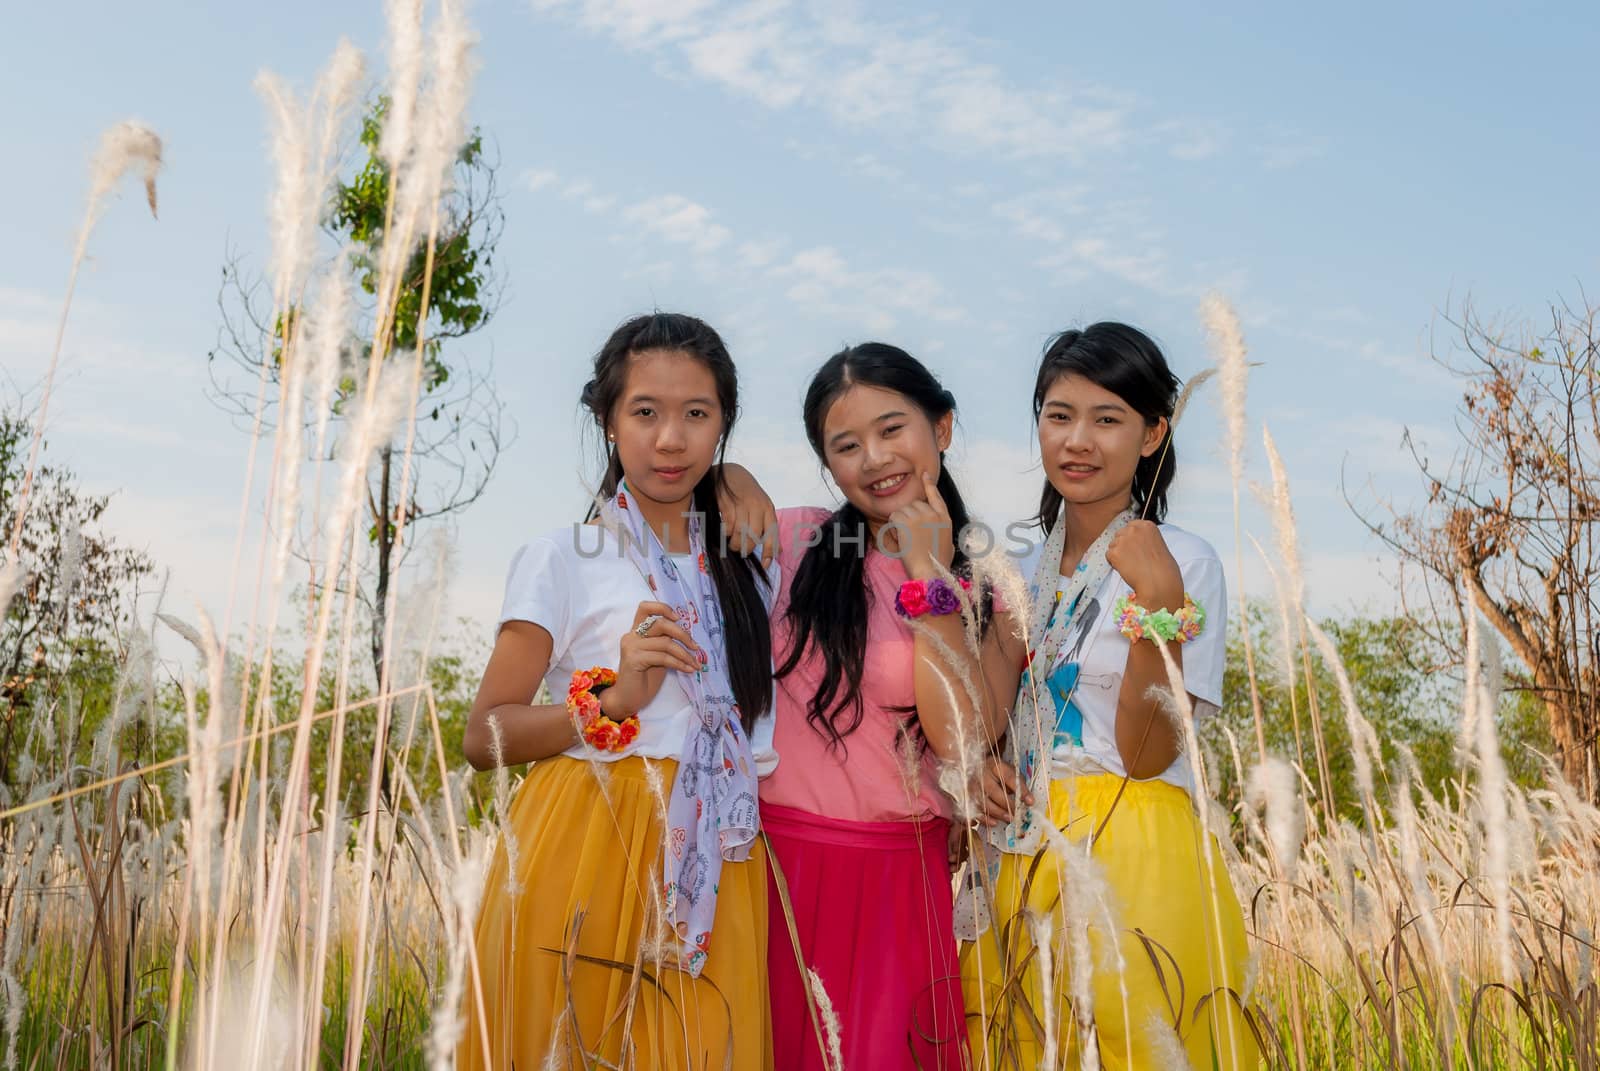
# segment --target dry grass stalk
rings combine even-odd
[[[1498,647],[1492,637],[1486,645],[1482,643],[1478,614],[1475,608],[1467,614],[1468,656],[1475,663],[1469,668],[1468,687],[1475,688],[1476,724],[1475,758],[1480,781],[1479,801],[1487,846],[1487,876],[1494,907],[1495,934],[1501,974],[1507,982],[1519,977],[1513,949],[1510,859],[1511,848],[1507,801],[1508,778],[1499,746],[1496,719],[1502,678]],[[1475,656],[1482,658],[1480,672]]]
[[[845,1071],[841,1048],[841,1027],[831,1000],[820,978],[813,969],[806,967],[806,976],[808,989],[816,1005],[818,1015],[822,1023],[826,1038],[826,1051],[828,1059],[828,1071]]]
[[[1250,802],[1263,808],[1272,864],[1281,880],[1292,885],[1296,879],[1301,844],[1304,834],[1304,816],[1296,790],[1296,778],[1293,770],[1282,759],[1270,756],[1251,770],[1247,791]]]
[[[1192,1066],[1182,1042],[1164,1015],[1153,1011],[1145,1021],[1145,1032],[1151,1051],[1159,1061],[1158,1066],[1169,1071],[1192,1071]]]
[[[1272,514],[1279,552],[1285,573],[1288,601],[1296,627],[1296,644],[1307,686],[1306,697],[1321,783],[1320,800],[1329,819],[1337,812],[1317,697],[1303,622],[1306,618],[1304,581],[1298,544],[1298,536],[1285,466],[1269,431],[1264,428],[1263,436],[1272,476]]]
[[[79,271],[87,252],[88,242],[102,210],[105,199],[126,174],[136,170],[140,171],[152,216],[157,212],[156,180],[162,161],[162,143],[160,137],[143,124],[129,120],[114,125],[104,132],[90,168],[90,186],[85,213],[81,222],[51,356],[46,372],[21,483],[16,493],[13,524],[7,544],[9,562],[16,568],[23,527],[27,516],[32,486],[47,420],[52,391]]]
[[[1382,827],[1382,813],[1376,804],[1373,765],[1382,763],[1381,751],[1374,730],[1358,709],[1349,677],[1332,639],[1308,616],[1303,622],[1334,674],[1344,713],[1361,801],[1368,829],[1374,832]]]
[[[1040,985],[1041,1016],[1044,1033],[1044,1041],[1039,1066],[1047,1069],[1056,1067],[1059,1044],[1058,1002],[1055,990],[1054,938],[1051,914],[1029,912],[1027,916],[1032,942],[1037,959],[1037,968]]]
[[[1245,485],[1244,462],[1248,376],[1247,351],[1237,313],[1220,294],[1211,293],[1201,303],[1201,318],[1213,350],[1222,396],[1233,511],[1236,577],[1240,578],[1237,600],[1238,621],[1247,622],[1247,605],[1243,583],[1243,535],[1240,506],[1241,488]],[[1253,638],[1248,628],[1242,634],[1259,761],[1266,760],[1266,741],[1256,669]]]

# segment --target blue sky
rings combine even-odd
[[[664,0],[541,0],[476,4],[480,67],[472,111],[503,161],[505,306],[460,356],[493,361],[495,388],[520,430],[485,499],[457,521],[453,612],[489,619],[509,555],[526,536],[566,522],[581,505],[588,456],[575,409],[588,358],[619,319],[652,306],[695,312],[720,327],[740,364],[747,405],[732,451],[768,481],[781,505],[829,501],[798,424],[807,374],[842,344],[876,337],[905,346],[942,374],[962,405],[956,464],[978,509],[996,521],[1023,515],[1037,493],[1028,402],[1035,360],[1052,331],[1102,318],[1123,318],[1155,334],[1182,376],[1207,363],[1196,305],[1215,286],[1241,310],[1251,348],[1252,474],[1262,479],[1259,425],[1270,424],[1290,466],[1313,603],[1325,611],[1393,606],[1392,567],[1342,503],[1339,479],[1411,502],[1419,485],[1399,443],[1408,426],[1437,458],[1452,449],[1457,389],[1427,358],[1447,337],[1437,314],[1466,297],[1515,321],[1593,277],[1597,12],[1587,5],[1337,5],[1312,12],[1283,5],[825,4]],[[50,421],[51,454],[117,498],[107,524],[172,568],[172,599],[217,608],[227,584],[247,441],[207,400],[206,354],[216,340],[218,268],[228,247],[264,262],[268,167],[263,114],[250,82],[264,68],[306,85],[344,34],[382,71],[379,4],[192,5],[30,5],[12,12],[0,53],[7,165],[0,172],[7,254],[0,262],[0,383],[10,396],[35,394],[47,359],[95,138],[110,122],[137,115],[167,140],[159,223],[128,190],[106,216],[82,279]],[[1231,562],[1234,536],[1215,394],[1198,397],[1178,437],[1182,460],[1172,519],[1209,537]],[[1252,507],[1245,523],[1267,541],[1267,521]],[[1246,562],[1245,585],[1262,591],[1262,570]]]

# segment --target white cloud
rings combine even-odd
[[[575,202],[587,213],[599,215],[608,212],[616,203],[616,197],[596,191],[592,183],[587,180],[576,179],[568,182],[562,187],[560,194],[563,199]],[[549,185],[554,183],[555,179],[554,173],[549,173],[550,177]]]
[[[1257,150],[1257,154],[1265,168],[1276,170],[1291,168],[1326,155],[1331,145],[1328,137],[1311,135],[1295,130],[1280,128],[1271,132],[1267,143]]]
[[[1372,413],[1353,413],[1339,418],[1325,410],[1304,415],[1322,426],[1319,436],[1324,451],[1332,453],[1341,466],[1344,477],[1354,483],[1381,480],[1386,487],[1391,484],[1423,486],[1414,452],[1437,465],[1457,449],[1463,437],[1455,428],[1424,422],[1406,422]]]
[[[529,192],[537,192],[555,184],[559,180],[559,176],[555,171],[547,169],[530,169],[523,173],[522,180],[525,187]]]
[[[647,46],[661,40],[677,39],[688,33],[700,14],[713,5],[713,0],[576,0],[530,0],[535,11],[559,12],[575,18],[585,28],[610,35],[626,47],[634,48]]]
[[[1175,121],[1159,124],[1156,131],[1158,139],[1169,143],[1167,151],[1173,158],[1186,161],[1197,161],[1210,158],[1222,152],[1227,140],[1227,130],[1218,122],[1205,120],[1193,121]]]
[[[991,203],[991,213],[1008,223],[1016,236],[1045,244],[1050,249],[1033,262],[1036,267],[1054,273],[1057,283],[1078,284],[1099,275],[1126,282],[1169,298],[1192,298],[1230,277],[1231,268],[1227,264],[1202,262],[1184,264],[1181,279],[1177,274],[1162,231],[1148,220],[1143,202],[1123,199],[1094,203],[1089,186],[1077,185],[1031,191]]]
[[[1391,377],[1390,387],[1396,375],[1408,384],[1425,392],[1445,392],[1450,395],[1457,393],[1459,384],[1455,377],[1419,347],[1408,353],[1395,348],[1389,341],[1333,333],[1304,326],[1285,314],[1280,316],[1276,314],[1263,320],[1263,325],[1295,341],[1312,345],[1366,366],[1369,374],[1375,372]],[[1338,324],[1353,323],[1363,326],[1360,313],[1349,309],[1340,309],[1322,318]]]
[[[1168,273],[1166,253],[1159,248],[1132,251],[1105,238],[1086,237],[1070,241],[1069,248],[1072,256],[1109,275],[1158,291],[1166,289]]]
[[[1416,385],[1430,389],[1446,391],[1459,391],[1460,383],[1449,371],[1426,355],[1415,351],[1408,354],[1393,349],[1385,342],[1371,340],[1358,344],[1356,351],[1362,360],[1385,371],[1399,374]]]
[[[908,184],[906,174],[899,168],[883,161],[871,153],[862,153],[853,158],[851,165],[856,172],[864,176],[899,185]]]
[[[731,24],[717,20],[717,28],[703,27],[690,33],[681,46],[692,70],[701,77],[752,97],[767,107],[780,108],[789,106],[805,95],[812,80],[807,52],[787,40],[781,6],[753,4],[734,14]]]
[[[995,152],[1019,158],[1066,156],[1117,145],[1126,139],[1130,101],[1103,88],[1053,85],[1043,87],[1014,85],[997,67],[973,59],[953,34],[939,27],[911,29],[893,23],[870,21],[845,8],[792,5],[781,0],[664,0],[535,0],[535,8],[612,38],[625,48],[682,60],[693,75],[773,109],[813,106],[845,125],[892,129],[963,152]]]
[[[126,323],[137,321],[138,315],[126,309],[77,298],[67,327],[57,372],[57,384],[85,373],[134,380],[170,375],[188,370],[190,355],[130,341]],[[0,288],[0,368],[10,387],[32,390],[34,378],[42,385],[55,343],[62,300],[39,291]]]
[[[1069,233],[1063,222],[1069,217],[1083,216],[1086,212],[1085,196],[1088,192],[1086,187],[1075,186],[1028,193],[997,202],[991,207],[994,214],[1012,225],[1014,231],[1021,237],[1053,243],[1065,242]]]
[[[1009,223],[1013,232],[1022,238],[1047,244],[1051,250],[1034,262],[1037,267],[1055,272],[1059,281],[1077,283],[1098,274],[1118,279],[1169,297],[1185,297],[1198,294],[1205,288],[1199,284],[1174,280],[1172,263],[1160,230],[1150,224],[1140,203],[1118,200],[1091,206],[1091,188],[1080,185],[1032,191],[992,203],[992,214]],[[1190,265],[1189,275],[1203,274],[1213,286],[1226,271],[1225,265]]]
[[[968,320],[968,313],[947,293],[942,283],[928,272],[902,269],[855,270],[837,250],[826,245],[799,251],[770,272],[775,279],[788,282],[786,295],[797,304],[808,305],[860,322],[869,332],[884,333],[898,326],[897,313],[907,313],[944,324]]]
[[[668,194],[647,199],[624,210],[623,217],[672,243],[686,245],[700,253],[710,253],[727,242],[731,233],[727,227],[713,221],[711,212],[702,205],[676,194]]]
[[[781,277],[792,277],[797,280],[788,289],[788,296],[798,302],[821,301],[831,292],[847,285],[850,277],[846,263],[840,254],[832,247],[816,247],[798,252],[776,273]]]
[[[897,327],[901,314],[943,324],[964,322],[971,318],[938,278],[930,272],[892,267],[859,268],[832,246],[814,246],[781,258],[786,243],[781,237],[739,242],[731,228],[717,221],[711,209],[680,194],[662,194],[633,203],[621,211],[620,218],[663,241],[705,255],[730,247],[736,251],[732,261],[741,270],[740,281],[753,279],[779,285],[785,297],[796,304],[859,324],[865,332],[884,333]],[[575,179],[564,185],[561,195],[595,212],[594,204],[609,209],[616,198],[596,189],[589,180]],[[629,274],[667,282],[683,268],[673,260],[655,257],[646,265],[636,265]],[[719,262],[707,261],[698,269],[715,273],[724,268]]]
[[[784,243],[780,240],[773,239],[765,241],[745,241],[738,246],[738,255],[741,265],[753,268],[763,268],[773,263],[781,253]]]

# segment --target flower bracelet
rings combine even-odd
[[[1114,605],[1119,631],[1131,641],[1146,639],[1183,644],[1197,638],[1203,629],[1206,617],[1203,608],[1186,592],[1183,607],[1175,612],[1164,610],[1149,611],[1135,602],[1128,596],[1121,596]]]
[[[640,729],[638,714],[630,715],[619,723],[602,713],[598,693],[615,684],[618,676],[614,670],[604,667],[594,667],[588,670],[580,670],[573,673],[566,700],[567,710],[578,727],[583,740],[595,749],[608,752],[620,752],[635,740]]]
[[[956,612],[960,609],[961,599],[954,586],[942,578],[937,577],[927,580],[908,580],[899,588],[895,600],[895,610],[901,617],[912,618],[925,615],[940,616]],[[964,577],[958,580],[962,591],[970,591],[972,582]]]

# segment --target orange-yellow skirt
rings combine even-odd
[[[1056,852],[1043,848],[1040,858],[1005,854],[994,887],[993,921],[978,942],[960,948],[970,1040],[979,1067],[1008,1071],[1041,1067],[1046,1030],[1053,1036],[1057,1067],[1078,1067],[1090,1030],[1103,1068],[1118,1071],[1174,1066],[1180,1047],[1192,1068],[1243,1071],[1259,1067],[1259,1048],[1237,1000],[1244,995],[1248,950],[1240,906],[1215,839],[1203,831],[1185,790],[1160,781],[1128,781],[1106,773],[1052,781],[1049,804],[1051,819],[1078,851],[1091,831],[1101,830],[1088,859],[1073,871],[1086,895],[1063,897],[1063,886],[1073,881]],[[1093,923],[1087,934],[1092,966],[1089,979],[1073,979],[1071,945],[1085,900]],[[1038,939],[1048,931],[1049,978],[1041,978]],[[1073,994],[1088,989],[1090,1008],[1074,1009]]]
[[[475,938],[482,1005],[469,978],[458,1068],[534,1069],[612,1066],[640,1071],[699,1071],[706,1068],[771,1069],[772,1058],[767,976],[767,875],[764,851],[759,841],[747,861],[723,863],[709,957],[698,980],[654,958],[649,947],[672,933],[662,916],[660,842],[664,804],[647,780],[647,762],[659,773],[661,792],[671,792],[676,762],[631,758],[600,765],[560,756],[534,764],[511,804],[507,825],[515,843],[515,865],[503,840],[490,867]],[[635,975],[642,947],[646,958]],[[520,889],[508,890],[508,875]]]

